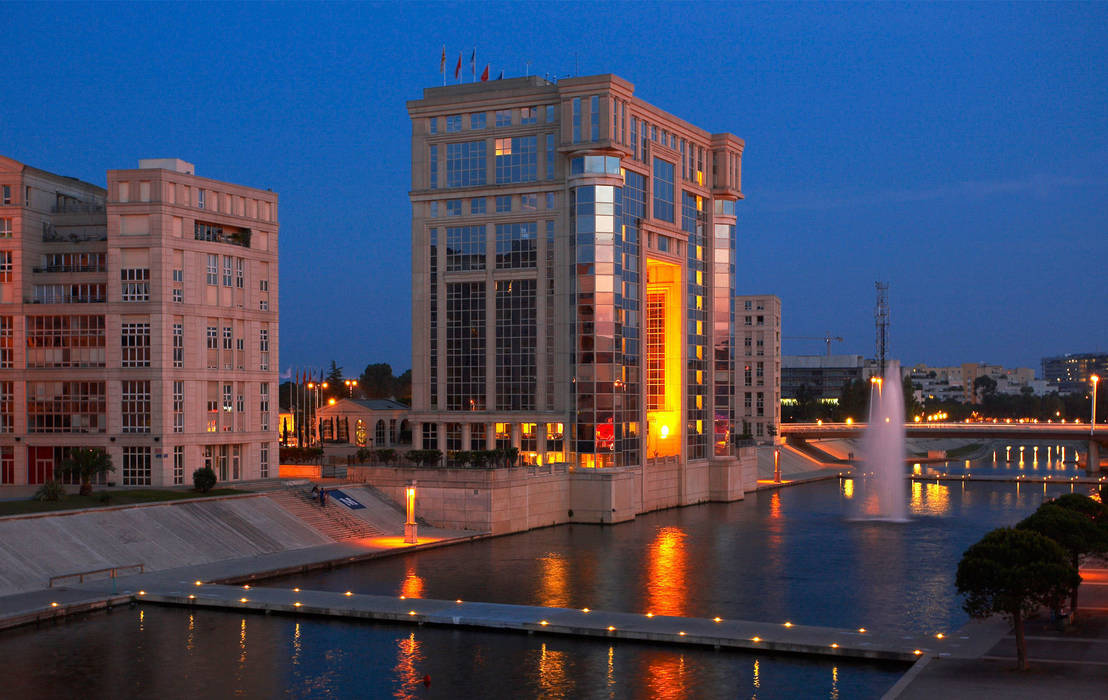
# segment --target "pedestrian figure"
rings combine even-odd
[[[326,493],[324,489],[320,489],[319,494],[320,506],[325,508],[326,502]]]
[[[318,486],[314,485],[313,484],[313,488],[311,492],[311,496],[312,500],[314,500],[318,497],[319,493],[319,489]]]

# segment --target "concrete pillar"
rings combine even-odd
[[[419,421],[414,421],[412,424],[412,449],[417,450],[423,448],[423,423]],[[373,427],[374,432],[375,434],[376,423],[374,420]]]
[[[462,451],[469,451],[471,447],[471,428],[469,423],[461,423],[461,441]]]
[[[486,423],[486,450],[492,450],[496,448],[495,423]]]
[[[547,464],[546,454],[547,450],[546,445],[546,423],[537,423],[535,428],[536,432],[536,448],[539,458],[543,464]]]
[[[520,423],[512,423],[510,426],[511,446],[518,450],[521,446],[521,438]]]
[[[440,423],[436,425],[438,430],[437,439],[437,449],[442,452],[445,459],[446,449],[446,431],[447,423]]]
[[[1100,471],[1099,456],[1099,444],[1094,440],[1090,440],[1088,445],[1087,460],[1087,472],[1094,473]]]
[[[385,447],[392,447],[392,427],[393,421],[389,421],[386,425],[388,426],[385,431]]]

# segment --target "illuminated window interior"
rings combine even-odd
[[[677,265],[657,260],[647,259],[647,280],[644,348],[645,352],[647,419],[647,452],[649,458],[679,455],[681,447],[681,432],[678,425],[680,416],[682,344],[681,301],[681,272]]]

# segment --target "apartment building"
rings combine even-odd
[[[759,442],[771,441],[776,434],[781,412],[781,300],[773,294],[735,297],[736,355],[736,374],[737,396],[742,398],[737,411],[741,421],[737,428],[740,433],[746,430]]]
[[[193,165],[176,159],[141,160],[137,169],[107,171],[107,188],[36,169],[0,155],[0,485],[38,484],[59,477],[56,470],[73,447],[106,449],[116,469],[103,480],[126,486],[190,484],[193,470],[210,465],[221,482],[277,476],[278,211],[275,193],[195,176]]]
[[[660,459],[683,464],[732,457],[736,418],[734,297],[736,204],[740,200],[743,141],[730,134],[708,132],[641,99],[631,83],[611,74],[551,81],[530,77],[424,89],[423,98],[407,103],[412,125],[413,438],[424,447],[448,451],[517,446],[525,463],[567,462],[581,468],[641,465]]]

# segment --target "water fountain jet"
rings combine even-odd
[[[872,385],[869,417],[862,444],[863,468],[868,478],[871,497],[862,500],[868,505],[859,515],[862,519],[901,522],[907,522],[907,496],[905,486],[904,462],[906,455],[905,440],[903,391],[898,363],[890,363],[883,378],[875,378]]]

